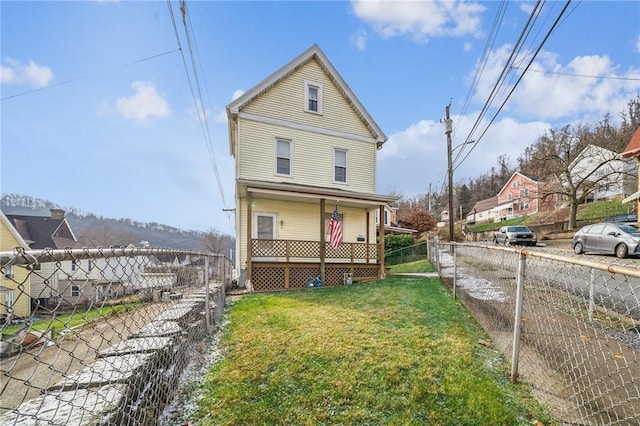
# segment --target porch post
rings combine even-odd
[[[325,281],[325,258],[326,254],[325,233],[325,222],[324,218],[325,214],[325,199],[321,197],[320,202],[320,236],[319,240],[320,266],[320,278],[322,282],[326,284]]]
[[[251,282],[251,276],[252,254],[252,197],[251,193],[247,191],[247,237],[246,270],[246,278],[249,283]]]
[[[370,219],[371,219],[369,210],[367,210],[366,215],[366,242],[365,240],[366,247],[366,264],[370,263],[370,245],[369,247],[370,241]]]
[[[384,225],[384,205],[379,205],[379,228],[378,237],[379,241],[378,248],[379,266],[380,264],[379,276],[384,279],[385,275],[384,250],[385,246],[384,241],[385,230]]]

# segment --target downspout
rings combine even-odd
[[[380,221],[379,219],[380,226],[379,224],[378,240],[379,238],[378,247],[378,252],[380,268],[379,271],[379,277],[384,279],[385,275],[385,271],[384,254],[385,244],[384,237],[385,233],[384,218],[384,205],[379,205],[379,213]]]
[[[247,234],[246,265],[247,288],[252,288],[251,281],[252,252],[252,196],[251,192],[247,191]]]

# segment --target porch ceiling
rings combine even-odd
[[[288,201],[292,201],[315,204],[319,204],[321,199],[325,199],[330,204],[337,203],[343,206],[366,208],[376,208],[396,201],[399,197],[378,194],[362,193],[329,188],[316,187],[284,183],[266,182],[246,180],[238,179],[238,194],[242,197],[246,197],[247,193],[251,193],[254,198],[259,198]]]

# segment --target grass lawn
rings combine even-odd
[[[418,261],[410,262],[391,266],[388,270],[392,273],[416,273],[431,272],[435,272],[435,268],[433,266],[429,261],[425,260],[420,260]]]
[[[451,298],[437,279],[391,279],[342,287],[278,293],[257,293],[245,295],[225,312],[226,324],[221,340],[224,358],[213,366],[201,383],[198,416],[200,425],[530,425],[536,419],[548,425],[549,418],[531,396],[526,384],[511,384],[507,367],[498,352],[479,344],[489,339],[463,307]]]
[[[52,330],[53,334],[55,335],[64,329],[70,328],[113,315],[119,314],[135,308],[140,303],[136,302],[128,302],[120,305],[98,307],[96,308],[87,308],[87,310],[74,313],[62,314],[58,314],[51,318],[37,320],[28,325],[22,324],[10,326],[2,329],[2,333],[8,334],[12,334],[17,332],[25,327],[32,331],[41,331]]]

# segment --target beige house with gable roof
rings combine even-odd
[[[312,277],[320,277],[323,285],[343,285],[345,274],[350,274],[354,280],[375,279],[383,275],[384,225],[376,230],[375,211],[383,216],[385,206],[398,197],[376,194],[376,154],[387,138],[318,46],[314,45],[227,106],[230,152],[235,160],[236,197],[237,263],[241,272],[239,285],[258,290],[305,288]],[[337,249],[328,245],[329,220],[337,207],[343,232],[342,244]]]

